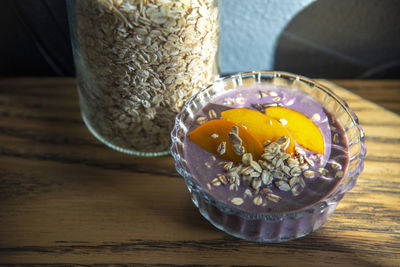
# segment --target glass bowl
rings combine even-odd
[[[217,228],[233,236],[251,241],[266,242],[280,242],[300,238],[321,227],[324,222],[332,215],[337,205],[345,193],[351,189],[355,184],[358,176],[363,170],[366,148],[364,142],[364,133],[355,114],[341,98],[336,95],[329,89],[308,78],[289,73],[269,71],[261,71],[257,72],[242,73],[217,80],[209,86],[203,89],[187,101],[183,108],[176,118],[174,127],[171,133],[172,143],[171,152],[175,161],[176,169],[183,177],[191,195],[192,200],[199,209],[200,213]],[[260,213],[250,212],[228,204],[217,199],[205,190],[193,176],[184,153],[185,147],[185,138],[188,133],[197,112],[203,108],[212,99],[230,90],[236,89],[251,85],[272,85],[300,91],[312,97],[340,122],[347,137],[348,153],[348,164],[341,179],[333,190],[321,200],[303,208],[285,212],[264,212]]]

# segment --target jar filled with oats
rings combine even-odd
[[[188,98],[217,77],[218,23],[218,0],[68,0],[68,10],[82,117],[90,131],[102,142],[119,151],[142,156],[156,156],[168,153],[170,145],[170,132],[174,124],[175,116]]]

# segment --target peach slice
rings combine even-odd
[[[288,137],[290,140],[289,146],[286,150],[287,153],[292,154],[294,153],[295,142],[293,137],[291,133],[277,120],[262,113],[261,112],[245,108],[237,108],[233,109],[227,110],[221,113],[222,119],[230,121],[238,124],[243,126],[263,144],[267,140],[274,141],[278,139],[279,137],[284,136]]]
[[[284,119],[286,123],[285,127],[291,131],[296,140],[298,144],[311,151],[319,153],[323,155],[324,153],[324,139],[322,134],[320,130],[316,124],[308,117],[297,111],[284,107],[268,107],[264,113],[269,116],[274,118],[278,120]]]
[[[236,125],[239,129],[239,136],[242,140],[242,145],[245,149],[245,153],[252,153],[254,158],[258,160],[263,152],[263,144],[243,127],[232,122],[225,120],[211,120],[201,125],[187,135],[190,140],[198,145],[202,148],[224,159],[237,163],[241,163],[241,156],[239,156],[233,151],[232,147],[233,143],[228,139],[228,133],[231,132],[232,127]],[[226,152],[221,155],[218,152],[218,147],[222,142],[226,142]]]

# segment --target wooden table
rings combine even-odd
[[[51,264],[103,264],[134,263],[140,266],[169,266],[206,265],[265,266],[400,266],[400,116],[326,81],[320,81],[333,87],[337,94],[343,97],[356,112],[366,133],[367,155],[364,172],[360,175],[357,186],[344,197],[331,219],[319,230],[302,239],[279,244],[261,244],[235,239],[216,229],[203,219],[191,201],[184,182],[175,171],[171,157],[139,158],[122,154],[105,147],[90,134],[81,120],[76,87],[74,79],[56,78],[0,79],[0,263]],[[356,92],[364,90],[367,96],[377,96],[378,100],[386,97],[382,92],[390,92],[390,108],[399,111],[400,95],[400,81],[359,81],[338,81],[342,84],[353,84]]]

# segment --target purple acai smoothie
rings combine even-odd
[[[229,183],[219,183],[214,180],[222,174],[229,179],[227,174],[226,161],[200,147],[186,138],[184,155],[194,181],[215,200],[250,214],[277,214],[298,211],[309,207],[327,197],[337,186],[346,171],[348,160],[347,139],[339,122],[323,107],[311,97],[295,89],[290,89],[268,85],[254,85],[228,91],[217,96],[196,114],[189,131],[190,132],[199,126],[198,119],[206,117],[210,114],[209,110],[214,110],[217,118],[221,118],[221,112],[234,108],[246,108],[263,112],[267,106],[283,106],[299,112],[308,117],[316,124],[322,133],[325,145],[324,155],[309,151],[296,143],[296,148],[305,153],[300,160],[301,174],[295,177],[296,181],[290,179],[294,177],[274,177],[276,172],[272,169],[271,173],[272,177],[268,180],[268,184],[263,184],[256,186],[252,182],[252,178],[245,178],[244,175],[239,175],[239,185],[235,187],[229,186]],[[292,188],[284,191],[277,186],[280,179]],[[296,186],[296,190],[293,194],[293,186]],[[251,226],[249,232],[254,230]],[[214,217],[214,221],[219,219]]]

